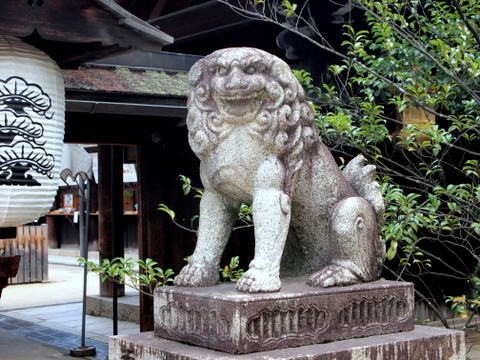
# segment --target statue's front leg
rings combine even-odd
[[[175,285],[180,286],[211,286],[217,284],[219,280],[219,268],[222,255],[229,238],[232,228],[236,218],[236,213],[233,207],[220,195],[212,191],[206,190],[200,202],[200,216],[197,243],[193,254],[189,259],[188,263],[175,278]]]
[[[257,173],[252,207],[255,230],[255,244],[254,259],[250,264],[249,269],[237,283],[237,290],[245,292],[271,292],[280,291],[281,283],[279,275],[280,269],[280,264],[289,228],[291,213],[290,197],[283,190],[284,169],[282,164],[275,157],[265,162]]]

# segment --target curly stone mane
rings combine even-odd
[[[236,57],[232,57],[231,49],[223,49],[215,52],[197,62],[190,71],[189,80],[191,90],[188,103],[189,111],[187,118],[187,124],[189,131],[189,140],[191,147],[198,157],[202,158],[208,152],[214,150],[219,142],[230,133],[234,127],[230,125],[236,120],[221,113],[214,97],[212,86],[212,80],[221,69],[228,68],[234,62],[242,64],[243,68],[248,68],[249,64],[255,64],[255,70],[265,78],[262,103],[258,110],[250,114],[248,125],[250,134],[254,137],[260,138],[263,144],[267,144],[273,153],[282,159],[290,176],[294,174],[302,164],[302,156],[319,141],[318,131],[313,120],[313,112],[305,101],[305,92],[285,62],[261,50],[249,48],[237,48],[235,53]],[[241,58],[237,57],[240,52]]]

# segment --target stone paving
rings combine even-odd
[[[68,354],[70,349],[81,345],[81,336],[64,331],[33,323],[29,321],[22,320],[8,316],[0,315],[0,330],[8,331],[10,336],[15,336],[16,339],[23,338],[52,347],[60,349],[66,354]],[[85,357],[89,359],[106,359],[108,355],[108,345],[105,343],[92,340],[86,338],[85,345],[95,347],[97,356]],[[7,349],[4,354],[15,360],[15,352],[13,348]]]
[[[41,283],[10,285],[5,289],[0,300],[0,360],[19,360],[32,359],[36,360],[51,359],[74,359],[69,354],[72,347],[82,346],[83,272],[83,267],[76,265],[73,257],[63,260],[56,257],[56,264],[49,263],[49,281]],[[113,333],[113,320],[109,318],[86,315],[85,338],[85,344],[95,347],[97,355],[83,358],[103,360],[107,358],[108,352],[108,339]],[[118,334],[139,333],[139,325],[133,322],[118,321]],[[98,295],[99,291],[98,277],[92,273],[89,278],[87,295]]]
[[[5,330],[17,335],[24,336],[35,341],[62,349],[68,352],[71,347],[81,346],[82,316],[82,303],[71,303],[69,304],[57,305],[6,311],[0,313],[0,330]],[[86,315],[85,342],[86,345],[94,346],[97,352],[97,356],[88,358],[95,359],[105,359],[108,352],[108,337],[113,334],[113,324],[111,319],[96,317]],[[118,334],[130,334],[139,332],[139,328],[138,324],[121,321],[118,322]]]

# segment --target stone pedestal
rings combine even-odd
[[[405,282],[381,281],[351,286],[325,289],[307,286],[304,279],[284,279],[281,291],[275,293],[247,294],[236,292],[234,284],[221,284],[217,286],[202,288],[166,287],[157,289],[155,296],[155,335],[167,339],[179,341],[234,354],[240,354],[321,343],[321,342],[360,337],[412,330],[414,326],[413,319],[414,298],[413,285]]]
[[[244,294],[237,292],[234,284],[222,284],[214,287],[196,288],[169,287],[157,289],[155,296],[155,321],[154,332],[110,337],[109,346],[109,359],[120,359],[219,360],[233,359],[246,360],[276,359],[295,360],[424,360],[465,360],[464,332],[427,327],[413,326],[413,285],[409,283],[386,281],[327,289],[306,286],[304,279],[283,280],[282,290],[278,293]]]
[[[132,335],[122,335],[111,337],[109,343],[109,359],[155,360],[159,359],[178,360],[319,360],[458,360],[466,360],[463,332],[420,326],[416,326],[413,331],[399,333],[379,335],[363,338],[338,341],[329,343],[237,355],[221,352],[200,347],[187,345],[182,343],[157,337],[151,332]]]

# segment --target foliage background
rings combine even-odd
[[[454,313],[470,317],[478,312],[480,286],[480,184],[479,146],[480,124],[480,5],[476,0],[455,0],[445,1],[355,0],[348,2],[344,38],[341,48],[334,48],[316,26],[308,1],[295,3],[287,0],[220,1],[245,16],[276,24],[308,41],[323,52],[335,56],[336,60],[320,78],[300,69],[295,72],[307,91],[323,141],[329,146],[341,166],[354,156],[362,154],[377,167],[379,180],[387,205],[382,233],[388,249],[384,275],[390,278],[414,282],[418,300],[427,305],[445,325],[452,314],[445,310],[444,302],[450,302]]]

